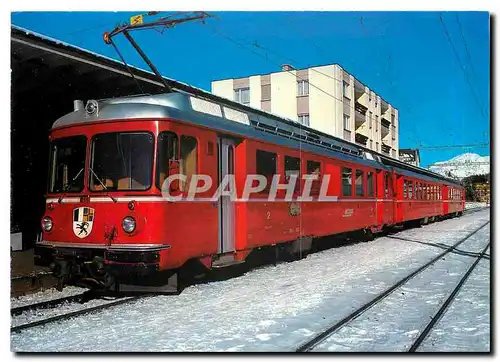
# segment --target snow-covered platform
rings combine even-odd
[[[351,244],[333,248],[310,255],[299,261],[267,266],[253,270],[238,278],[188,287],[180,296],[156,296],[68,321],[30,329],[11,335],[11,350],[16,351],[293,351],[304,342],[336,322],[442,252],[444,245],[452,245],[490,219],[490,208],[453,219],[403,231],[392,236],[382,237],[370,242]],[[440,306],[453,282],[463,274],[473,260],[470,256],[453,252],[446,257],[448,263],[412,281],[404,291],[413,297],[407,299],[401,293],[386,301],[386,314],[380,305],[381,320],[377,323],[360,317],[356,324],[321,347],[327,351],[350,350],[404,351]],[[489,351],[490,282],[489,277],[490,260],[483,259],[419,350],[426,351]],[[463,252],[476,252],[487,244],[489,237],[489,224],[459,248]],[[399,303],[406,308],[411,307],[411,313],[396,313],[398,308],[387,308],[390,303]]]

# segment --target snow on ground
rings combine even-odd
[[[483,202],[466,202],[465,205],[465,210],[479,208],[483,207],[487,207],[489,206],[487,203]]]
[[[371,242],[346,245],[310,255],[299,261],[268,266],[253,270],[240,277],[188,287],[178,296],[158,296],[139,300],[130,304],[110,308],[96,313],[11,334],[11,349],[15,351],[291,351],[306,340],[342,318],[441,252],[441,248],[427,244],[431,242],[450,245],[489,220],[489,210],[482,210],[462,217],[428,225],[421,228],[406,230],[396,235],[416,242],[381,237]]]
[[[477,258],[454,253],[450,253],[410,280],[373,307],[340,329],[317,347],[314,351],[325,351],[392,352],[408,350],[416,339],[449,296],[467,270]],[[490,240],[489,224],[459,246],[457,250],[477,253],[481,252]],[[476,316],[472,312],[467,323],[470,327]],[[475,348],[485,351],[490,348],[484,344]]]
[[[478,264],[462,287],[461,291],[457,294],[456,298],[450,305],[448,309],[417,351],[422,352],[432,351],[443,352],[490,352],[490,260],[483,259]]]
[[[62,292],[52,288],[35,293],[11,298],[11,308],[20,307],[37,303],[48,301],[80,294],[81,294],[89,289],[83,288],[70,286],[64,288]]]

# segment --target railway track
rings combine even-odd
[[[133,302],[143,298],[150,297],[149,295],[142,295],[134,297],[121,298],[112,302],[88,308],[86,308],[71,312],[28,323],[12,327],[11,328],[11,333],[16,332],[27,329],[48,324],[53,322],[65,320],[70,318],[83,315],[113,307],[119,305]]]
[[[44,309],[52,308],[67,302],[73,302],[82,303],[88,299],[84,293],[60,298],[50,300],[13,308],[11,310],[11,316],[19,315],[27,311],[37,310]]]
[[[439,321],[446,311],[448,307],[452,302],[455,298],[458,293],[461,289],[463,285],[467,280],[478,264],[479,262],[485,254],[487,249],[490,247],[490,243],[488,243],[474,262],[467,271],[462,277],[460,281],[449,296],[446,301],[442,304],[440,308],[433,317],[408,350],[408,352],[416,352],[417,350],[424,341],[438,321]]]
[[[294,351],[299,352],[310,352],[321,343],[334,334],[341,328],[347,325],[373,307],[409,281],[437,262],[444,256],[451,252],[456,248],[489,224],[489,220],[475,230],[471,232],[454,244],[450,246],[441,253],[422,266],[417,269],[390,287],[341,320],[302,344]],[[440,318],[459,290],[477,264],[484,256],[489,246],[489,244],[476,256],[476,260],[466,273],[462,278],[457,286],[441,308],[432,319],[424,330],[411,347],[409,351],[414,351],[422,342],[435,324]]]

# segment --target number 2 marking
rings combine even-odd
[[[267,211],[266,214],[266,219],[269,220],[271,216],[271,215],[270,211]]]

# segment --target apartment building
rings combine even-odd
[[[211,83],[211,93],[291,119],[323,132],[367,147],[398,159],[398,110],[386,101],[381,96],[347,72],[338,63],[302,69],[295,69],[289,65],[283,65],[281,71],[263,75],[255,75],[243,78],[216,80]]]

